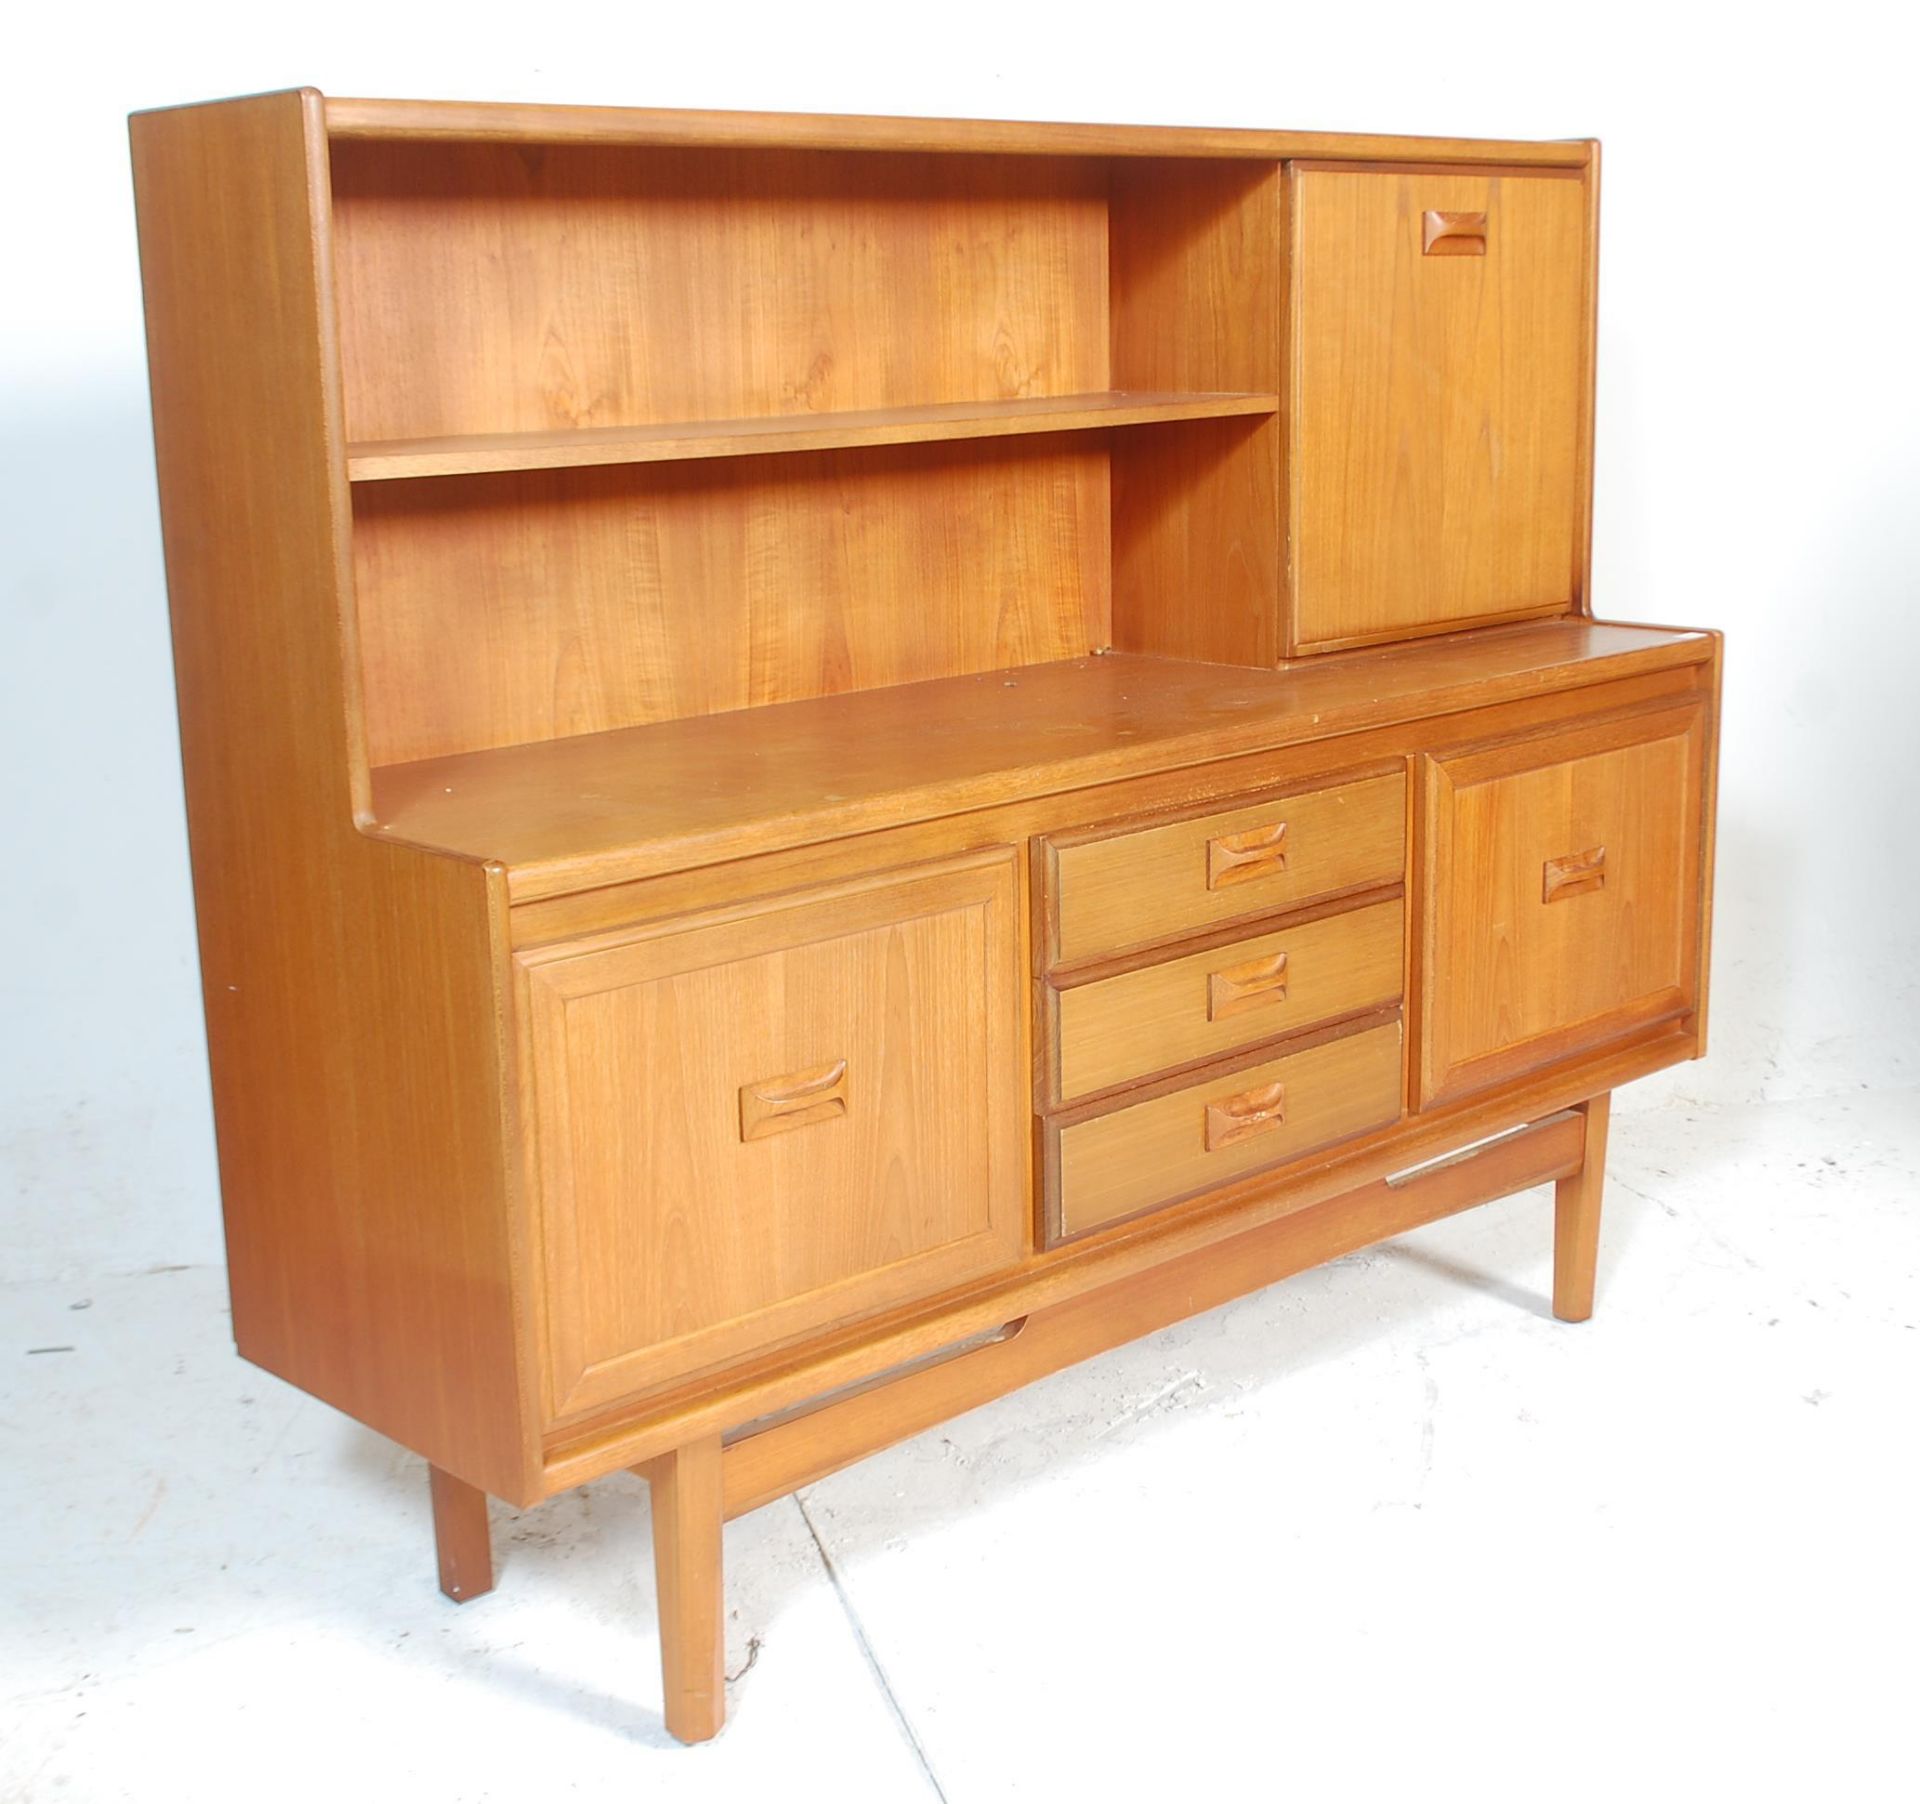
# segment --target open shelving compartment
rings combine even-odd
[[[987,672],[1058,666],[1053,705],[1065,707],[1092,652],[1221,658],[1220,620],[1274,662],[1280,569],[1280,162],[742,147],[738,149],[386,136],[361,130],[331,140],[331,242],[352,519],[362,729],[377,819],[438,762],[484,755],[490,781],[512,788],[513,756],[566,741],[575,785],[652,761],[646,731],[706,721],[701,740],[752,739],[754,710],[916,685],[930,720]],[[711,811],[755,802],[708,794]]]
[[[1178,763],[1242,727],[1249,746],[1285,741],[1291,720],[1372,722],[1459,678],[1502,669],[1517,692],[1589,679],[1599,662],[1669,655],[1652,639],[1567,618],[1330,660],[1285,658],[1285,385],[1289,183],[1284,155],[856,148],[767,140],[737,145],[465,133],[331,104],[331,240],[350,489],[363,743],[376,830],[507,864],[514,896],[537,896]]]

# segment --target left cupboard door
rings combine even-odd
[[[1003,848],[842,886],[517,953],[523,1032],[523,1101],[537,1211],[548,1401],[554,1418],[577,1414],[802,1336],[925,1297],[1016,1263],[1030,1244],[1022,966],[1015,854]]]

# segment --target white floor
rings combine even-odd
[[[1508,1200],[1303,1277],[1029,1389],[729,1527],[731,1726],[707,1748],[680,1750],[661,1729],[645,1488],[614,1479],[519,1517],[495,1506],[501,1588],[461,1609],[436,1594],[421,1465],[232,1356],[217,1268],[152,1269],[0,1290],[0,1800],[99,1800],[872,1799],[878,1800],[1719,1798],[1914,1799],[1920,1647],[1920,1091],[1697,1115],[1674,1109],[1616,1116],[1597,1318],[1568,1328],[1546,1314],[1550,1211],[1543,1191]]]

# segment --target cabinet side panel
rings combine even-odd
[[[1113,642],[1119,649],[1229,663],[1271,665],[1277,657],[1281,563],[1280,493],[1282,428],[1277,416],[1156,426],[1115,436],[1113,455]],[[1114,164],[1109,230],[1113,385],[1119,389],[1280,392],[1284,182],[1278,163],[1147,160]]]
[[[1576,495],[1578,510],[1574,550],[1573,595],[1575,612],[1592,618],[1592,544],[1594,521],[1594,459],[1597,388],[1601,148],[1598,140],[1589,140],[1583,179],[1585,222],[1584,316],[1581,334],[1582,364],[1578,394],[1580,412],[1578,425]]]
[[[514,1331],[518,1227],[506,1171],[507,1111],[497,970],[504,968],[503,881],[499,872],[369,840],[354,824],[363,785],[347,632],[345,489],[326,287],[326,155],[320,96],[305,91],[135,117],[132,128],[158,471],[236,1339],[243,1354],[468,1480],[512,1499],[531,1494],[533,1446]]]

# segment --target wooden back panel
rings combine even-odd
[[[1098,160],[800,152],[703,152],[590,146],[345,142],[333,152],[335,257],[348,433],[357,440],[790,414],[1093,391],[1108,387],[1106,171]]]
[[[379,765],[1084,655],[1108,639],[1108,468],[1100,436],[1075,436],[366,485],[356,493],[354,542],[370,759]]]

